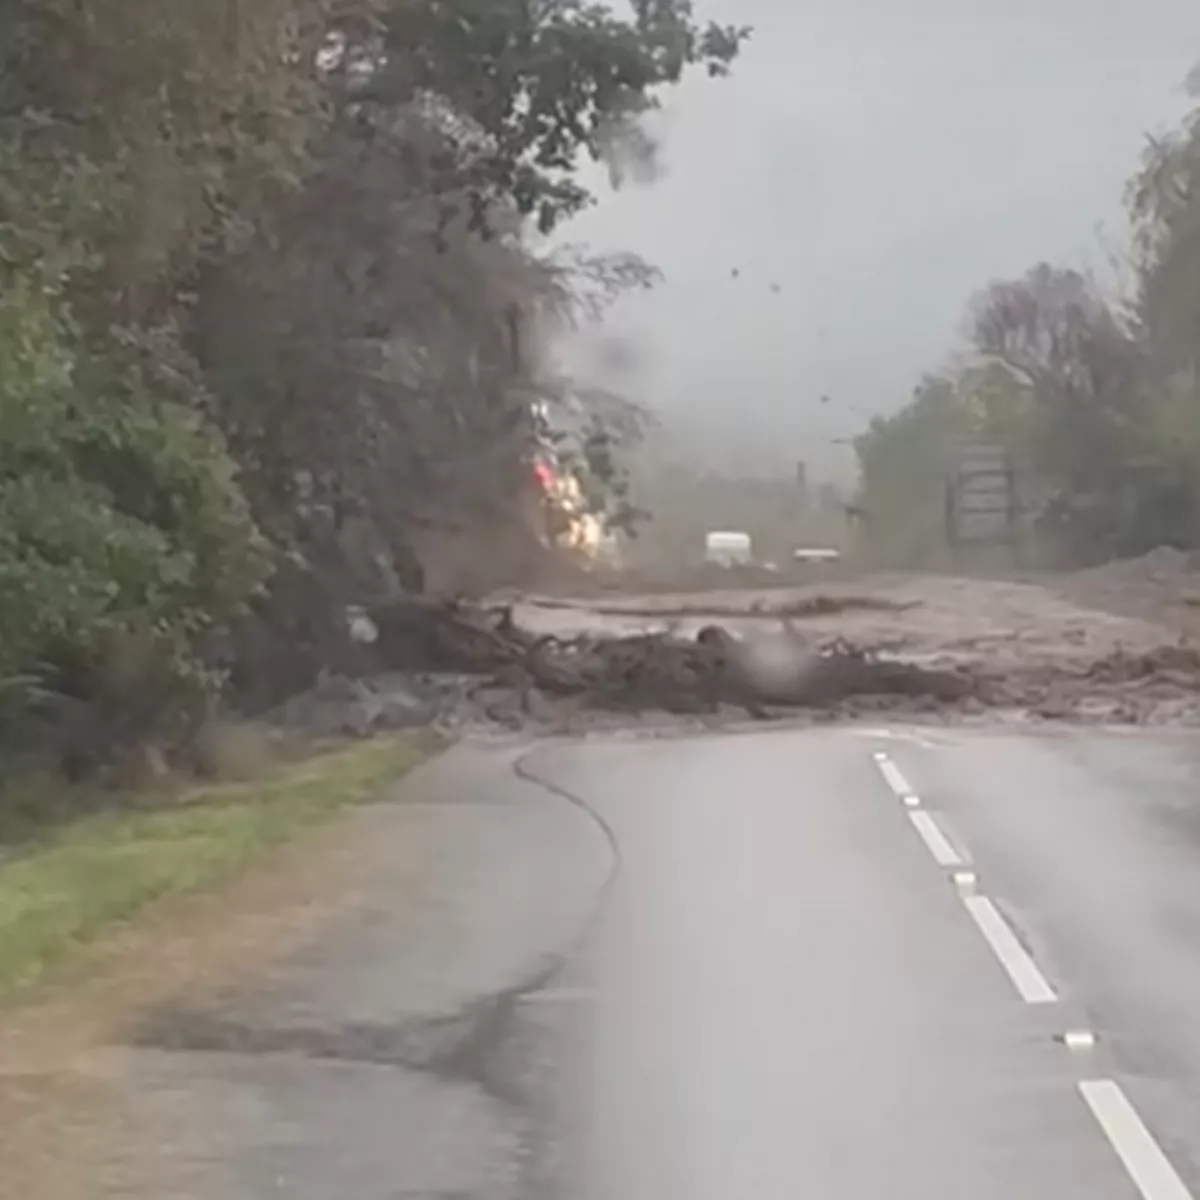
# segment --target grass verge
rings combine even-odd
[[[0,998],[41,978],[47,969],[158,899],[222,882],[265,851],[327,821],[348,808],[374,798],[383,787],[419,763],[437,747],[433,737],[382,737],[334,749],[275,770],[257,781],[196,787],[154,809],[138,806],[87,817],[60,828],[0,868]]]

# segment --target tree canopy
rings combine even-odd
[[[858,443],[862,497],[877,550],[902,559],[927,558],[943,549],[931,519],[931,471],[941,489],[949,466],[936,460],[948,435],[962,426],[1006,449],[1019,467],[1022,502],[1029,530],[1048,560],[1070,565],[1141,553],[1161,543],[1191,547],[1200,543],[1200,155],[1199,108],[1165,139],[1151,141],[1126,194],[1133,236],[1128,266],[1134,283],[1128,295],[1110,294],[1080,271],[1039,262],[1017,279],[991,281],[969,305],[966,366],[938,379],[936,405],[926,384],[893,418],[879,420]]]
[[[342,605],[421,582],[418,546],[434,530],[497,521],[521,524],[537,402],[560,403],[563,384],[546,369],[545,343],[626,287],[652,284],[654,271],[630,256],[547,255],[536,239],[591,201],[576,172],[586,158],[613,159],[638,142],[638,120],[689,67],[723,75],[749,31],[698,22],[689,0],[639,0],[626,12],[577,0],[247,0],[189,8],[142,0],[12,0],[0,19],[0,573],[0,674],[40,680],[37,695],[63,696],[142,728],[205,708],[228,670],[244,678],[278,675],[267,692],[298,683],[341,651]],[[145,684],[135,720],[111,696],[131,672]],[[593,451],[615,435],[597,410]]]

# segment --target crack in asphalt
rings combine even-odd
[[[509,765],[516,778],[569,805],[594,825],[608,847],[608,868],[586,915],[572,935],[547,951],[511,986],[477,997],[453,1012],[404,1018],[395,1022],[354,1022],[332,1026],[316,1024],[277,1026],[184,1008],[159,1011],[134,1030],[126,1043],[135,1048],[180,1053],[228,1054],[241,1057],[285,1055],[319,1061],[336,1061],[415,1071],[443,1082],[472,1082],[523,1125],[523,1170],[530,1174],[532,1187],[539,1172],[535,1124],[528,1112],[537,1105],[515,1071],[505,1069],[502,1052],[508,1040],[516,1041],[520,1001],[528,994],[543,990],[568,966],[587,943],[606,906],[621,869],[621,847],[612,825],[583,798],[535,769],[531,761],[548,747],[532,747]]]

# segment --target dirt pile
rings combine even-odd
[[[1160,547],[1138,558],[1116,561],[1048,581],[1060,593],[1088,606],[1149,621],[1183,636],[1200,641],[1200,555],[1166,547]]]
[[[1110,584],[1170,581],[1200,569],[1200,559],[1194,554],[1169,546],[1159,546],[1136,558],[1116,560],[1076,572],[1075,577],[1077,581],[1101,584]]]
[[[1133,724],[1200,723],[1200,650],[1186,645],[1164,645],[1151,650],[1135,652],[1117,649],[1096,660],[1034,664],[1021,671],[995,673],[981,693],[991,707],[1018,709],[1040,718],[1056,720],[1096,720]]]

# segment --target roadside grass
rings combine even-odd
[[[153,803],[145,796],[131,797],[131,803],[54,828],[0,867],[0,999],[41,979],[46,971],[157,900],[221,883],[266,851],[372,798],[439,748],[434,735],[386,736],[319,752],[306,760],[278,766],[254,781],[198,786]]]

